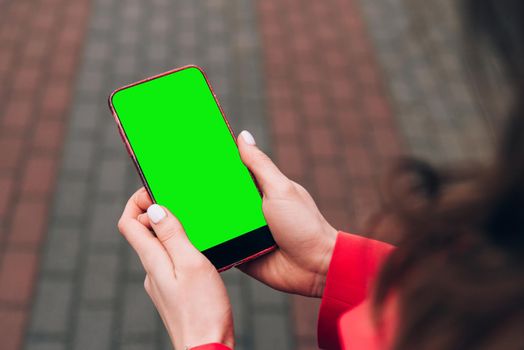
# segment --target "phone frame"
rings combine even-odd
[[[228,241],[207,249],[202,252],[213,264],[219,272],[224,271],[266,254],[278,248],[267,225],[243,234]],[[207,85],[210,90],[233,140],[237,144],[235,135],[204,70],[200,67],[196,65],[187,65],[155,75],[151,76],[136,82],[125,85],[113,91],[109,96],[108,100],[109,108],[116,123],[118,131],[126,149],[140,177],[141,181],[148,193],[153,203],[157,203],[144,175],[139,162],[130,144],[125,131],[116,112],[112,102],[113,96],[117,93],[128,88],[139,85],[158,78],[191,68],[195,68],[201,72]],[[241,242],[246,240],[248,235],[253,234],[261,235],[256,231],[265,231],[261,233],[266,233],[265,240],[272,242],[268,247],[257,249],[254,247],[249,247],[257,251],[244,257],[237,257],[240,248],[244,247]],[[248,170],[260,195],[262,197],[261,189],[252,173]],[[224,254],[229,254],[233,258],[223,261],[225,258]],[[218,249],[223,251],[215,251]]]

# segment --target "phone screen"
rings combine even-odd
[[[267,225],[262,210],[262,200],[257,188],[247,168],[241,161],[237,147],[213,94],[203,73],[197,67],[188,67],[119,90],[112,95],[111,103],[118,118],[154,201],[168,208],[181,222],[188,236],[197,249],[203,251]]]

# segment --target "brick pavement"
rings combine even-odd
[[[402,0],[361,1],[353,0],[329,0],[311,3],[306,7],[299,0],[267,1],[259,2],[267,82],[271,131],[276,159],[286,174],[305,185],[311,192],[328,220],[339,228],[365,234],[366,220],[380,207],[379,179],[395,157],[403,153],[424,157],[438,163],[453,161],[484,160],[489,151],[490,130],[476,99],[469,91],[471,85],[467,70],[461,59],[459,21],[452,0],[441,1],[429,4]],[[315,330],[318,301],[295,297],[292,302],[298,349],[315,349]]]
[[[271,129],[276,160],[285,173],[308,188],[326,217],[335,227],[356,232],[364,227],[366,214],[378,209],[380,199],[377,189],[378,175],[387,163],[400,152],[402,146],[382,82],[381,76],[357,5],[354,1],[329,0],[321,2],[312,2],[307,7],[297,0],[259,2],[261,25],[264,43]],[[293,309],[298,349],[310,349],[316,347],[316,317],[319,301],[294,296]]]
[[[4,350],[19,349],[28,319],[39,260],[41,242],[45,239],[47,219],[59,161],[68,106],[69,95],[74,78],[87,18],[89,1],[85,0],[73,1],[56,0],[52,1],[3,1],[0,6],[0,147],[0,342]]]
[[[140,185],[107,110],[106,97],[112,88],[184,64],[195,63],[205,67],[235,131],[249,129],[289,176],[307,186],[327,218],[339,228],[363,232],[368,215],[380,205],[379,176],[394,157],[404,151],[440,162],[486,158],[491,132],[475,96],[467,92],[471,81],[461,59],[458,19],[451,0],[422,5],[414,0],[328,0],[304,5],[299,0],[231,1],[149,0],[79,0],[65,4],[62,0],[0,1],[0,124],[0,146],[10,151],[0,154],[0,341],[5,349],[20,349],[23,329],[27,329],[23,349],[162,349],[171,347],[160,321],[143,290],[143,272],[134,254],[116,233],[115,224],[126,198]],[[233,303],[239,349],[315,349],[317,301],[278,294],[233,270],[224,274]],[[79,57],[82,63],[74,87],[72,81]],[[81,41],[87,18],[89,22],[87,41]]]
[[[479,97],[474,94],[475,88],[461,40],[461,21],[456,0],[443,0],[422,6],[414,0],[379,0],[375,1],[360,1],[377,54],[390,92],[396,118],[399,124],[403,138],[407,141],[411,153],[441,163],[470,160],[484,161],[492,147],[494,125],[486,115]]]
[[[235,131],[246,128],[254,131],[262,146],[269,146],[265,123],[262,77],[259,67],[259,43],[256,30],[255,10],[251,1],[182,1],[154,0],[146,2],[138,0],[95,0],[72,107],[58,183],[32,316],[25,343],[25,349],[166,349],[171,347],[161,322],[143,288],[144,273],[135,255],[116,231],[116,223],[127,197],[139,186],[138,178],[117,133],[116,128],[107,108],[107,97],[111,89],[147,76],[190,63],[200,65],[206,69]],[[224,274],[234,307],[238,349],[288,348],[292,346],[287,297],[247,278],[235,270]]]

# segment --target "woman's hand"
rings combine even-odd
[[[146,191],[142,188],[133,195],[128,202],[118,224],[118,228],[137,253],[147,273],[144,284],[146,290],[158,311],[167,329],[175,349],[180,350],[208,343],[221,343],[233,348],[234,342],[233,322],[230,302],[223,282],[214,266],[189,241],[180,222],[165,208],[152,203]]]
[[[276,251],[240,266],[241,270],[273,288],[283,291],[308,296],[321,297],[323,293],[327,272],[336,240],[337,232],[322,216],[312,198],[303,187],[284,176],[271,160],[257,147],[251,133],[244,131],[238,136],[238,145],[241,157],[244,163],[254,175],[263,193],[263,211],[267,222],[275,240],[279,247]]]

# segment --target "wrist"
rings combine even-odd
[[[234,348],[223,343],[218,343],[214,342],[216,343],[208,343],[193,347],[186,347],[186,350],[230,350]]]
[[[233,350],[235,343],[234,336],[232,331],[225,330],[222,332],[218,332],[213,335],[211,331],[207,334],[190,338],[186,340],[185,349],[192,349],[197,348],[203,345],[214,344],[221,344]]]
[[[315,297],[322,298],[327,278],[327,275],[332,258],[335,246],[338,233],[338,230],[329,225],[324,235],[325,239],[323,241],[319,267],[317,271],[312,295]]]
[[[214,329],[212,326],[205,329],[200,329],[197,331],[193,331],[189,333],[181,334],[176,334],[167,326],[167,330],[175,350],[183,350],[204,348],[211,344],[221,344],[231,349],[234,349],[235,343],[233,326],[232,324],[228,324],[223,327]]]

